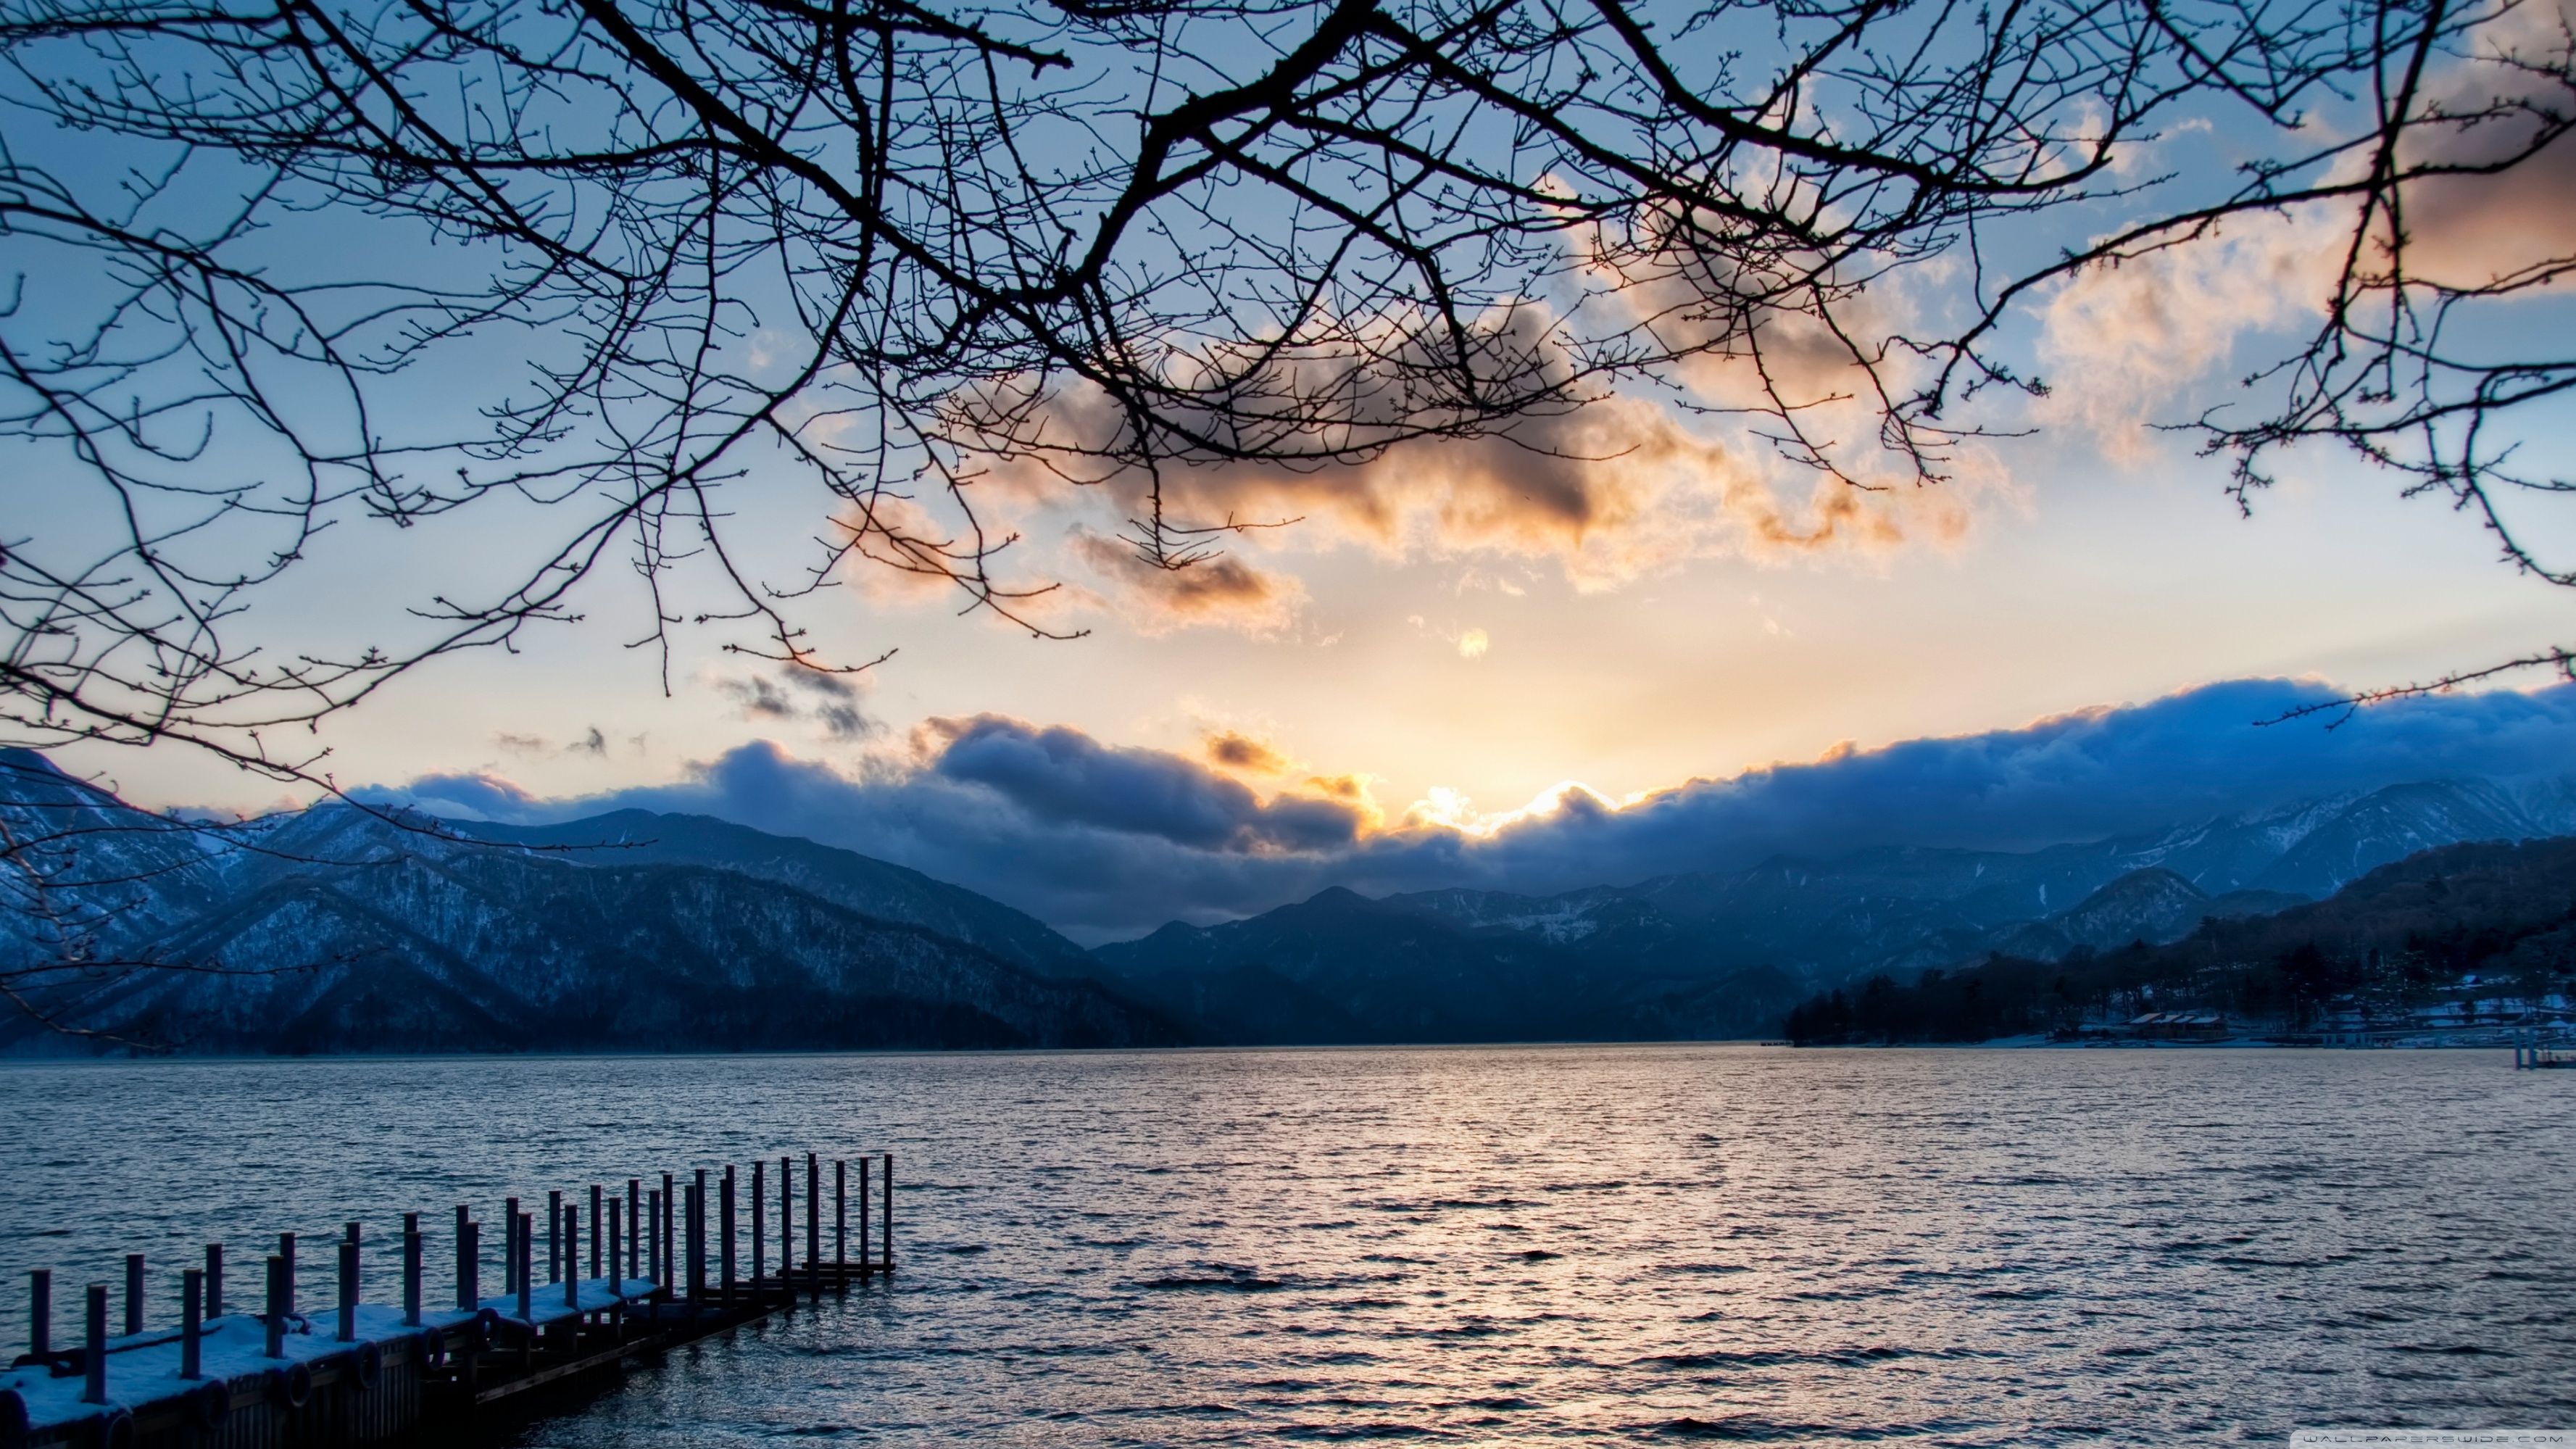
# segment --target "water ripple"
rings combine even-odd
[[[1384,1440],[2029,1445],[2277,1440],[2302,1424],[2488,1426],[2562,1420],[2576,1402],[2576,1250],[2562,1224],[2574,1188],[2567,1074],[2512,1073],[2490,1053],[1781,1052],[1730,1047],[766,1058],[93,1064],[0,1067],[13,1112],[0,1116],[0,1272],[50,1264],[70,1283],[117,1280],[128,1248],[153,1254],[155,1295],[210,1235],[232,1240],[238,1298],[270,1231],[328,1234],[354,1215],[382,1242],[400,1209],[420,1209],[442,1259],[451,1203],[492,1218],[501,1197],[790,1151],[898,1154],[901,1275],[675,1355],[577,1414],[524,1430],[527,1446],[851,1444],[1193,1445]],[[24,1298],[0,1300],[0,1332],[23,1335]]]

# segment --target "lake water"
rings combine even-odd
[[[1183,1444],[1398,1438],[1980,1444],[2175,1443],[2277,1439],[2299,1425],[2576,1426],[2576,1073],[2513,1073],[2502,1054],[2215,1051],[1864,1051],[1623,1047],[1017,1055],[98,1064],[0,1068],[0,1255],[9,1342],[23,1342],[26,1268],[56,1267],[59,1315],[83,1279],[120,1281],[122,1251],[150,1251],[161,1318],[181,1267],[210,1236],[232,1243],[234,1295],[251,1291],[267,1233],[332,1234],[351,1215],[388,1234],[406,1207],[427,1213],[435,1284],[454,1202],[492,1223],[504,1196],[795,1150],[898,1155],[898,1277],[684,1352],[521,1442],[571,1446],[978,1441],[1006,1445]]]

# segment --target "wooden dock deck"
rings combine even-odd
[[[54,1343],[51,1272],[31,1274],[30,1348],[0,1375],[0,1449],[58,1445],[121,1449],[292,1449],[450,1441],[548,1387],[595,1381],[659,1350],[746,1324],[798,1302],[894,1270],[893,1156],[858,1160],[854,1241],[850,1160],[803,1156],[803,1253],[799,1256],[795,1158],[777,1159],[774,1253],[767,1162],[753,1164],[746,1185],[735,1166],[626,1181],[623,1194],[594,1183],[583,1200],[550,1191],[543,1220],[513,1197],[502,1207],[501,1293],[483,1294],[483,1226],[460,1204],[451,1241],[454,1275],[429,1306],[429,1245],[414,1212],[397,1239],[399,1304],[365,1301],[366,1236],[355,1221],[331,1245],[336,1263],[330,1307],[314,1309],[299,1303],[298,1241],[285,1233],[265,1262],[260,1311],[229,1310],[223,1244],[180,1274],[176,1326],[149,1326],[144,1257],[127,1256],[121,1332],[110,1333],[108,1284],[90,1283],[74,1313],[84,1332],[78,1345]],[[823,1178],[831,1175],[829,1235]]]

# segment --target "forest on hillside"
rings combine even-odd
[[[2477,979],[2470,998],[2535,1000],[2576,991],[2576,838],[2517,843],[2476,843],[2430,850],[2357,879],[2330,899],[2265,916],[2205,920],[2188,938],[2165,945],[2076,951],[2054,962],[1996,954],[1970,966],[1928,969],[1910,983],[1884,974],[1815,995],[1790,1011],[1784,1033],[1798,1044],[1965,1042],[2036,1033],[2060,1033],[2149,1011],[2213,1011],[2236,1023],[2273,1023],[2288,1033],[2308,1029],[2338,1003],[2384,1018],[2435,996],[2461,995],[2464,978]]]

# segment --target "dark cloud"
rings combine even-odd
[[[1351,844],[1362,823],[1356,811],[1338,802],[1284,795],[1264,805],[1248,787],[1183,757],[1159,751],[1107,746],[1069,727],[1041,728],[988,714],[968,720],[938,720],[925,727],[926,736],[939,742],[933,770],[948,779],[986,785],[1038,820],[1156,837],[1196,849],[1227,852],[1324,850]]]
[[[727,678],[716,681],[716,688],[737,701],[748,719],[783,719],[795,717],[801,710],[779,686],[766,677],[757,675],[741,678]]]
[[[1224,768],[1268,775],[1284,773],[1290,766],[1286,758],[1267,742],[1229,729],[1209,734],[1203,743],[1208,760]]]
[[[776,678],[760,675],[716,679],[715,688],[736,700],[749,720],[805,720],[818,726],[825,737],[838,741],[860,740],[882,732],[882,725],[859,708],[860,687],[855,675],[792,664],[779,665]]]
[[[704,813],[897,861],[1001,898],[1088,940],[1138,933],[1175,917],[1204,921],[1259,911],[1336,883],[1372,893],[1461,883],[1542,892],[1692,869],[1744,867],[1772,854],[1829,855],[1878,844],[2034,848],[2431,777],[2559,775],[2576,763],[2576,688],[2416,700],[2372,710],[2331,733],[2312,722],[2256,728],[2287,707],[2325,697],[2323,689],[2279,680],[2212,685],[2135,707],[2088,710],[2013,729],[1859,750],[1682,785],[1620,810],[1581,792],[1488,838],[1417,826],[1374,831],[1360,781],[1341,799],[1324,783],[1267,801],[1198,760],[993,716],[934,722],[917,737],[914,763],[856,778],[762,740],[698,765],[680,782],[575,799],[540,800],[490,776],[433,777],[381,795],[455,813],[502,819],[563,819],[624,807]]]

